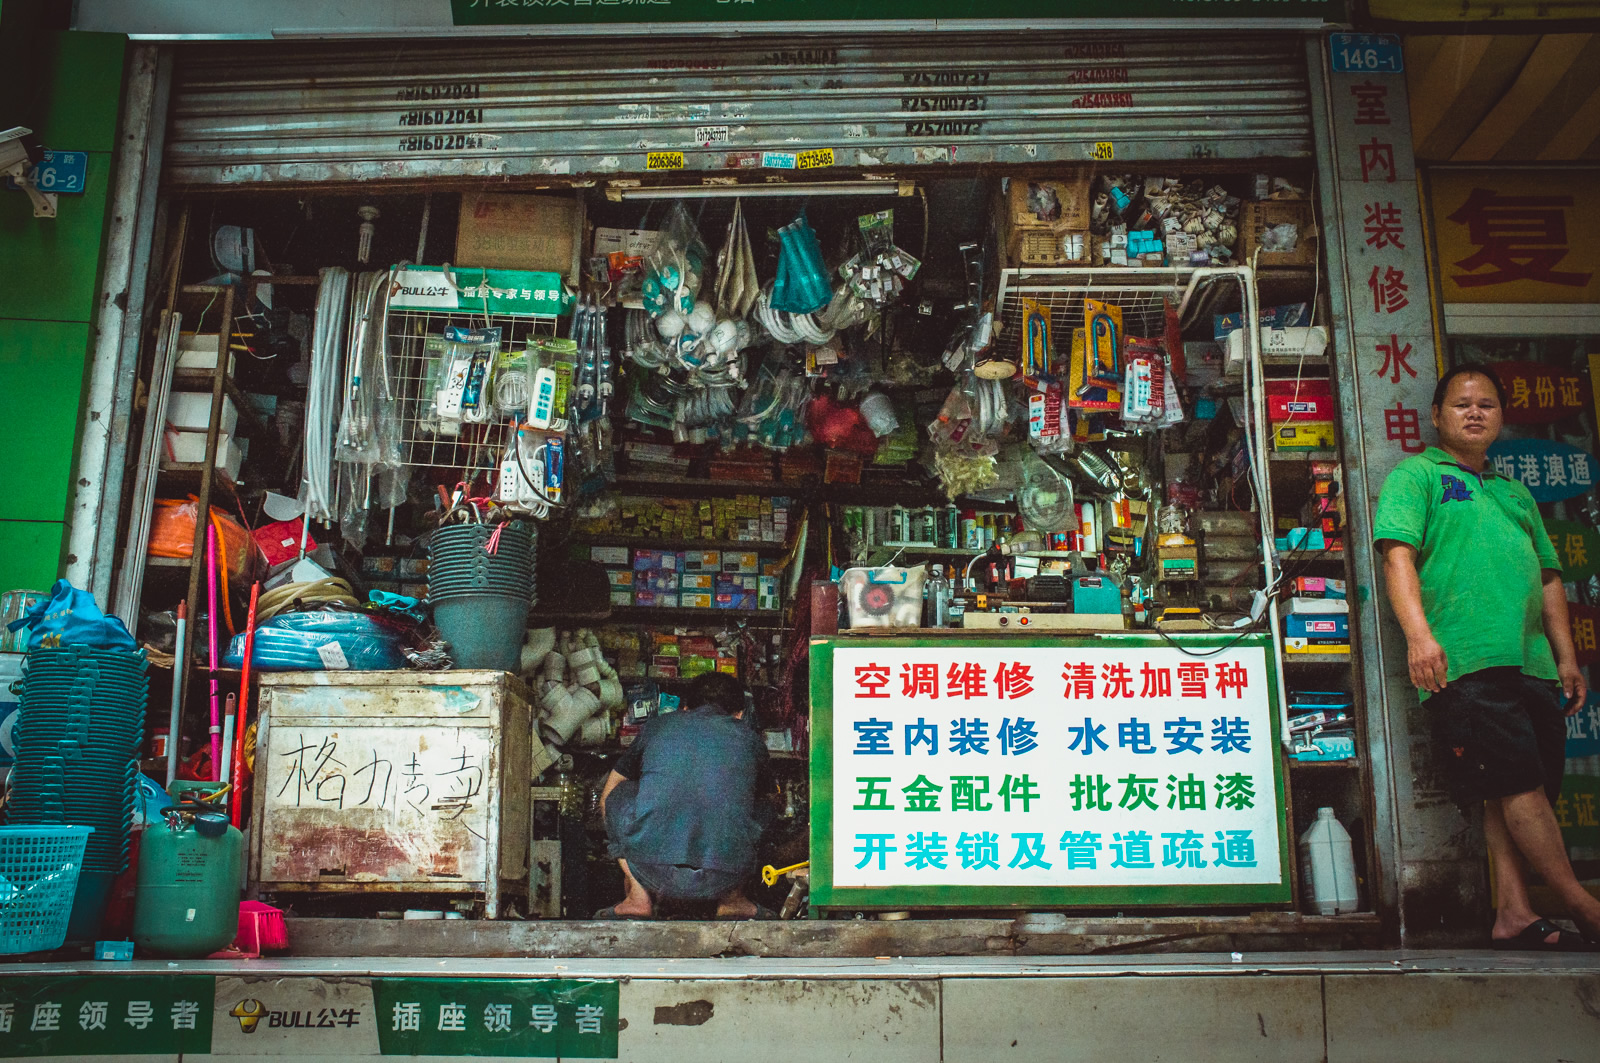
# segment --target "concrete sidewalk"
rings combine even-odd
[[[981,1063],[1008,1061],[1318,1061],[1343,1063],[1600,1060],[1600,954],[1375,951],[1363,952],[1030,957],[586,959],[539,958],[299,959],[248,961],[20,964],[0,967],[0,979],[85,974],[216,974],[219,1008],[239,994],[292,993],[326,1001],[331,986],[355,990],[374,977],[607,979],[620,982],[618,1058],[635,1063],[750,1063],[764,1058]],[[183,1061],[273,1059],[264,1036],[214,1056],[185,1054]],[[298,1050],[300,1063],[348,1057]]]

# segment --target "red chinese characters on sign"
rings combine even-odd
[[[1019,663],[998,665],[994,676],[995,694],[999,699],[1014,699],[1024,697],[1033,692],[1031,666]]]
[[[1064,666],[1062,676],[1066,684],[1063,697],[1070,699],[1093,699],[1095,695],[1095,672],[1092,664],[1081,662],[1076,664],[1069,663]]]
[[[951,664],[947,671],[947,696],[953,699],[971,700],[984,698],[987,693],[987,681],[983,666],[969,662],[962,664]]]
[[[1174,668],[1157,668],[1146,662],[1140,663],[1138,672],[1127,662],[1104,663],[1098,668],[1087,662],[1069,663],[1063,667],[1063,699],[1074,700],[1154,698],[1171,697],[1174,692],[1174,670],[1177,674],[1177,696],[1188,699],[1206,699],[1212,691],[1213,674],[1210,665],[1202,662],[1185,662]],[[1221,664],[1215,672],[1216,692],[1241,691],[1249,684],[1244,666]]]
[[[884,690],[889,684],[890,672],[888,667],[874,663],[854,668],[857,690],[854,696],[860,698],[888,699],[889,695]]]
[[[1217,666],[1216,675],[1216,688],[1220,697],[1226,699],[1231,691],[1238,698],[1243,698],[1243,692],[1248,686],[1248,672],[1241,663],[1222,663]]]
[[[1572,196],[1508,196],[1489,189],[1474,188],[1464,203],[1447,219],[1467,227],[1467,241],[1478,249],[1472,254],[1452,263],[1462,271],[1453,273],[1450,280],[1461,288],[1472,288],[1527,280],[1572,287],[1585,287],[1593,276],[1592,272],[1563,271],[1555,268],[1569,253],[1565,210],[1574,205]]]
[[[1577,373],[1558,366],[1529,362],[1502,362],[1491,365],[1508,394],[1504,414],[1506,423],[1521,424],[1547,424],[1562,420],[1587,409],[1590,403],[1588,382]]]
[[[1364,229],[1366,236],[1365,241],[1367,245],[1379,250],[1389,247],[1404,249],[1405,245],[1402,239],[1405,232],[1401,208],[1390,202],[1374,202],[1365,205]]]
[[[1356,113],[1352,122],[1356,125],[1390,125],[1390,119],[1387,108],[1388,86],[1367,81],[1350,87],[1350,92],[1355,98]]]
[[[1391,383],[1399,384],[1402,370],[1414,379],[1417,375],[1416,370],[1411,367],[1408,360],[1413,348],[1408,342],[1402,345],[1397,335],[1391,333],[1388,343],[1376,343],[1376,352],[1383,354],[1383,363],[1375,374],[1381,377],[1387,377]]]
[[[1409,305],[1408,286],[1405,282],[1405,273],[1390,266],[1374,266],[1368,281],[1373,298],[1373,311],[1391,314],[1395,313]]]
[[[1177,670],[1181,697],[1205,699],[1207,692],[1207,682],[1209,667],[1206,663],[1191,662],[1178,665]]]
[[[1362,181],[1367,184],[1374,180],[1377,174],[1387,174],[1382,180],[1393,184],[1397,179],[1393,145],[1389,143],[1381,143],[1374,137],[1368,143],[1358,145],[1358,152]]]
[[[902,663],[901,668],[901,695],[907,698],[927,697],[936,700],[939,696],[939,682],[938,665],[934,663]]]
[[[1399,444],[1402,451],[1408,454],[1422,453],[1426,448],[1422,440],[1419,412],[1414,408],[1407,407],[1398,402],[1392,407],[1383,409],[1386,439]]]

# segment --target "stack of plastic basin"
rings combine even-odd
[[[93,827],[84,851],[68,939],[89,940],[98,932],[113,879],[127,868],[134,793],[148,692],[147,664],[143,653],[64,647],[31,651],[27,657],[14,736],[16,755],[10,778],[11,794],[6,817],[8,825],[69,825]]]
[[[535,600],[536,531],[530,524],[517,521],[501,524],[449,524],[432,533],[429,548],[429,594],[434,621],[444,639],[450,643],[456,668],[517,671],[529,607]]]

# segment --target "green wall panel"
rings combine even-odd
[[[0,591],[16,589],[45,590],[58,578],[65,531],[65,525],[59,522],[43,522],[0,520]]]
[[[51,84],[42,99],[43,115],[35,129],[45,147],[71,150],[108,152],[114,149],[127,41],[121,34],[69,32],[44,34],[41,43],[40,68],[51,73]]]
[[[91,329],[83,323],[12,320],[0,320],[0,422],[9,426],[8,435],[15,441],[7,459],[0,491],[0,520],[64,521],[67,512],[70,478],[76,454],[77,427]]]
[[[0,248],[4,248],[4,269],[10,280],[0,287],[0,318],[86,322],[92,321],[96,284],[100,270],[111,170],[111,153],[98,150],[89,154],[86,192],[82,195],[60,195],[56,219],[35,219],[29,199],[19,191],[0,191]],[[66,150],[78,150],[73,140],[61,145]],[[47,146],[56,147],[59,143],[45,140]]]
[[[60,195],[56,219],[35,219],[28,198],[18,191],[0,191],[0,245],[5,283],[0,286],[0,416],[13,442],[0,481],[0,589],[48,587],[60,572],[82,401],[109,208],[109,196],[127,44],[121,35],[36,31],[41,20],[24,5],[23,15],[6,19],[0,57],[9,72],[24,68],[30,106],[26,121],[47,148],[88,152],[87,192],[76,196]]]

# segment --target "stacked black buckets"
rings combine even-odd
[[[429,548],[429,598],[440,635],[450,643],[456,668],[517,671],[529,607],[536,602],[535,572],[537,543],[535,527],[522,521],[494,524],[449,524],[432,533]]]
[[[143,653],[67,647],[33,650],[27,656],[14,738],[15,752],[6,822],[12,825],[66,824],[92,827],[81,867],[77,896],[68,931],[69,940],[90,940],[98,931],[113,880],[127,867],[136,777],[148,694],[147,664]]]

